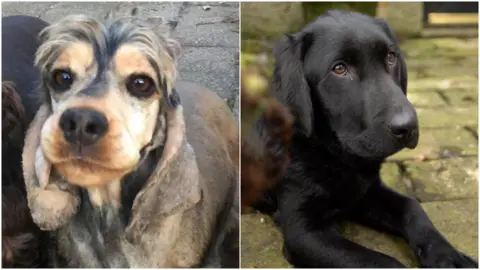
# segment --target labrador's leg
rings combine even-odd
[[[288,261],[296,267],[307,268],[399,268],[406,267],[395,259],[381,253],[366,248],[342,237],[331,224],[325,225],[321,224],[322,217],[305,211],[300,202],[299,204],[297,199],[288,200],[283,200],[280,209],[279,221],[284,235],[284,253]]]
[[[469,257],[455,249],[440,233],[434,226],[424,211],[419,203],[415,200],[402,195],[386,187],[382,182],[372,187],[366,195],[364,199],[353,212],[356,220],[371,227],[397,235],[402,236],[408,243],[412,247],[420,261],[421,267],[450,268],[478,268],[478,263]]]

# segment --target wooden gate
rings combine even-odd
[[[478,27],[478,2],[423,2],[424,11],[423,16],[424,27],[429,28],[445,27],[450,28]]]

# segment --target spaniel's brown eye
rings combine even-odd
[[[155,85],[152,79],[149,77],[145,75],[132,75],[127,81],[126,86],[128,91],[133,95],[139,97],[149,97],[155,93]]]
[[[389,65],[393,65],[394,64],[396,60],[396,56],[394,52],[389,52],[387,55],[387,61]]]
[[[69,89],[72,84],[74,80],[74,76],[73,75],[70,71],[66,70],[56,70],[52,72],[52,77],[53,87],[58,91],[63,91]]]
[[[345,64],[339,63],[341,64],[337,64],[333,67],[332,71],[336,74],[339,75],[343,75],[347,72],[347,68]]]

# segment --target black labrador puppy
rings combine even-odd
[[[394,34],[384,20],[353,12],[335,10],[327,12],[303,28],[300,32],[283,37],[277,44],[274,50],[276,60],[273,82],[273,94],[291,109],[295,116],[295,132],[291,145],[291,161],[281,182],[265,193],[263,199],[257,203],[257,209],[272,214],[284,234],[284,253],[289,262],[296,267],[346,267],[350,268],[375,267],[389,268],[406,267],[394,258],[366,248],[343,237],[335,228],[339,221],[349,219],[404,238],[414,251],[422,267],[478,267],[478,263],[453,247],[436,229],[418,202],[392,190],[383,184],[379,173],[382,162],[389,156],[406,147],[413,148],[417,146],[419,134],[416,111],[406,97],[407,81],[406,66]]]

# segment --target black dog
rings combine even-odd
[[[21,158],[26,130],[40,104],[39,98],[31,95],[33,89],[38,88],[39,72],[33,65],[34,54],[38,47],[37,38],[38,33],[48,24],[38,18],[26,16],[11,16],[2,18],[2,137],[2,249],[2,267],[47,267],[47,251],[46,247],[47,234],[40,231],[33,221],[28,207],[25,186],[22,171],[22,165]]]
[[[416,112],[406,97],[407,81],[406,66],[393,32],[384,20],[372,18],[355,12],[339,11],[329,11],[319,17],[296,34],[286,36],[278,42],[274,51],[276,61],[273,83],[273,91],[277,98],[290,107],[296,117],[295,130],[291,147],[291,162],[282,181],[274,188],[265,193],[263,200],[256,205],[259,210],[273,214],[284,235],[284,253],[290,263],[297,267],[385,267],[406,267],[395,259],[364,247],[342,237],[335,227],[340,220],[349,219],[404,238],[414,251],[422,267],[478,267],[478,263],[454,248],[436,229],[418,202],[393,191],[383,184],[379,173],[382,162],[389,156],[406,147],[413,148],[417,145],[419,133]]]

